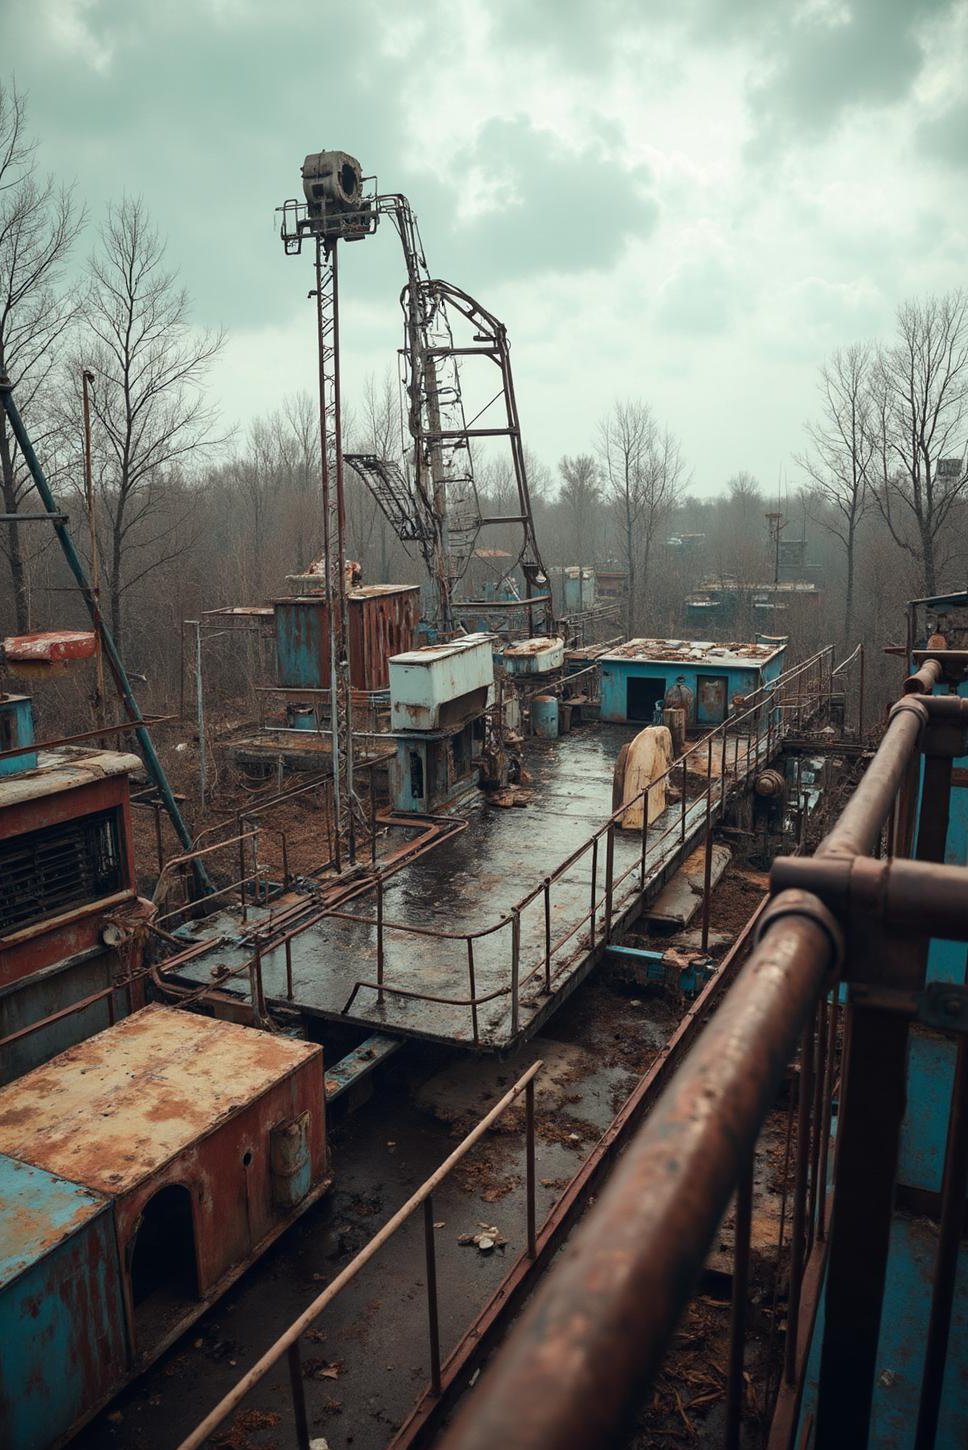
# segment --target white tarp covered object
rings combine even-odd
[[[672,735],[666,726],[649,726],[638,733],[630,742],[623,746],[616,763],[613,788],[613,810],[628,802],[632,802],[618,820],[622,829],[641,830],[646,800],[635,798],[660,777],[664,777],[673,761]],[[666,808],[666,792],[668,781],[664,778],[654,785],[648,795],[648,825],[652,823]]]

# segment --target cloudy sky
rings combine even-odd
[[[616,396],[644,398],[681,437],[698,492],[709,492],[744,467],[772,488],[782,467],[794,481],[790,458],[814,404],[817,364],[838,344],[887,332],[898,299],[964,284],[968,251],[968,3],[964,0],[409,0],[0,0],[0,69],[28,92],[42,165],[75,180],[95,219],[125,189],[144,195],[193,298],[199,323],[227,328],[230,339],[212,381],[225,417],[235,424],[315,380],[309,261],[284,258],[273,208],[299,191],[299,167],[306,152],[331,147],[353,152],[385,191],[405,191],[418,213],[431,270],[476,295],[508,325],[525,440],[547,461],[590,447],[596,419]],[[344,254],[342,281],[345,388],[396,363],[402,262],[390,226]]]

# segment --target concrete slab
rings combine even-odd
[[[646,920],[651,924],[687,927],[701,905],[704,885],[705,849],[703,845],[693,851],[672,878],[664,887],[646,913]],[[730,847],[714,841],[712,848],[711,883],[714,887],[721,878],[731,858]]]

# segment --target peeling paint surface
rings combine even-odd
[[[122,1193],[148,1177],[311,1058],[322,1056],[318,1047],[170,1008],[151,1006],[65,1052],[0,1091],[0,1151],[111,1195]]]
[[[97,1403],[126,1372],[127,1358],[120,1276],[111,1206],[103,1197],[45,1171],[0,1155],[0,1444],[13,1450],[42,1450],[66,1436],[92,1404]]]

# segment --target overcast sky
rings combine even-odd
[[[273,208],[300,190],[299,167],[306,152],[332,147],[353,152],[385,191],[405,191],[418,214],[431,270],[473,293],[508,325],[525,441],[547,461],[591,447],[595,420],[616,396],[644,398],[681,438],[697,492],[710,492],[743,467],[772,489],[782,466],[793,483],[792,453],[815,402],[816,366],[837,345],[888,331],[899,299],[964,284],[968,251],[968,3],[950,0],[409,0],[0,0],[0,69],[27,91],[42,165],[75,180],[95,219],[124,188],[142,194],[192,295],[199,323],[227,328],[230,339],[212,384],[229,423],[276,405],[284,392],[315,385],[309,260],[284,257]],[[344,389],[396,362],[402,263],[390,226],[344,253],[342,270]]]

